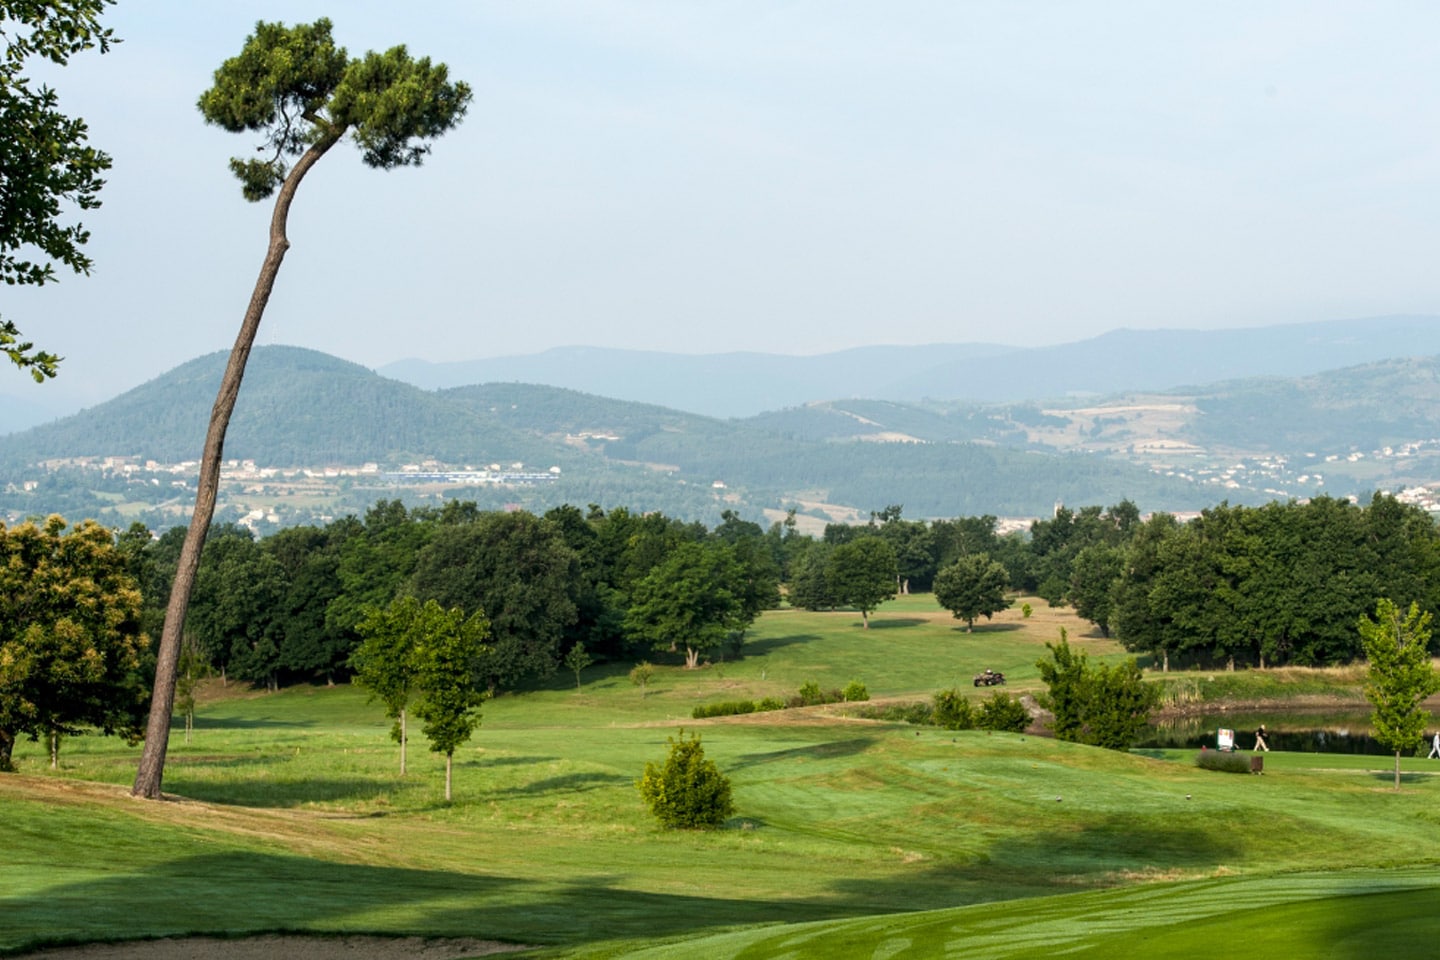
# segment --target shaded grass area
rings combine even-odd
[[[615,943],[549,955],[570,957],[657,960],[698,956],[730,957],[739,960],[822,960],[834,957],[881,957],[893,960],[962,956],[969,960],[1019,960],[1038,956],[1182,958],[1186,960],[1266,960],[1279,956],[1301,959],[1425,955],[1440,929],[1434,906],[1440,891],[1440,873],[1425,871],[1215,880],[922,913],[781,928],[738,931],[685,942],[650,945]]]

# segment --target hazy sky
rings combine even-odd
[[[349,145],[330,152],[303,183],[290,219],[291,244],[259,341],[308,346],[374,367],[399,358],[470,359],[580,344],[690,352],[748,350],[811,354],[867,344],[985,341],[1019,345],[1067,342],[1121,327],[1215,328],[1440,310],[1440,6],[1425,3],[867,2],[533,0],[372,2],[122,0],[106,18],[125,41],[108,55],[86,54],[52,77],[65,109],[89,120],[93,142],[115,157],[103,208],[88,216],[95,273],[36,291],[5,290],[3,311],[43,346],[66,356],[60,381],[34,390],[20,373],[0,371],[0,394],[102,400],[195,356],[230,346],[264,251],[270,204],[246,204],[225,164],[254,142],[204,125],[194,105],[219,62],[237,53],[258,19],[295,22],[329,15],[352,55],[397,44],[444,62],[476,91],[470,114],[419,169],[373,172]]]

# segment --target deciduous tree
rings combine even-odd
[[[577,558],[556,526],[527,512],[477,514],[474,521],[440,525],[416,561],[409,592],[422,599],[435,599],[443,608],[460,607],[470,613],[483,611],[490,624],[490,650],[482,669],[483,681],[492,689],[509,686],[526,677],[550,675],[559,663],[561,640],[578,615],[574,597],[579,570]]]
[[[155,685],[146,743],[131,793],[156,800],[161,796],[181,633],[205,534],[214,512],[225,435],[258,327],[289,244],[286,230],[289,210],[300,182],[325,153],[348,136],[357,144],[367,165],[382,169],[421,163],[431,142],[462,119],[472,94],[467,84],[450,81],[446,66],[411,56],[403,46],[353,59],[332,41],[330,20],[321,19],[312,24],[259,23],[239,55],[225,62],[214,74],[214,85],[198,99],[204,120],[233,133],[253,132],[262,136],[262,158],[231,159],[230,168],[241,181],[243,197],[253,202],[275,195],[267,252],[217,395],[202,452],[195,505],[178,564],[158,654]]]
[[[1429,652],[1431,614],[1420,610],[1413,601],[1403,618],[1396,604],[1386,598],[1377,602],[1374,620],[1362,616],[1358,625],[1369,667],[1365,692],[1373,707],[1372,720],[1376,740],[1395,752],[1394,787],[1400,789],[1400,760],[1402,752],[1414,751],[1422,742],[1431,714],[1421,706],[1426,698],[1440,690],[1440,680],[1435,673]]]
[[[831,552],[825,571],[825,585],[828,595],[837,605],[855,607],[861,611],[864,628],[869,629],[868,616],[881,603],[897,594],[897,563],[894,551],[890,544],[876,536],[865,536],[837,546]]]
[[[418,642],[418,626],[422,604],[412,596],[398,597],[385,607],[371,607],[357,627],[362,641],[350,658],[350,664],[359,683],[370,690],[372,699],[378,698],[385,704],[387,717],[395,721],[390,735],[400,745],[400,772],[403,777],[407,771],[407,747],[408,743],[407,710],[416,685],[415,649]]]
[[[111,30],[100,25],[100,16],[113,0],[0,0],[0,115],[0,275],[5,285],[42,285],[54,280],[57,263],[78,274],[88,274],[92,263],[83,248],[91,236],[80,221],[67,222],[68,213],[98,208],[103,173],[111,167],[109,156],[89,145],[87,123],[61,113],[56,91],[27,77],[26,70],[37,59],[63,66],[76,54],[96,47],[103,53],[116,41]],[[0,318],[0,350],[18,367],[28,370],[37,382],[55,376],[60,358],[24,340],[15,321]]]
[[[487,651],[488,623],[482,613],[468,615],[459,607],[443,610],[434,600],[424,603],[413,627],[416,637],[414,650],[415,684],[421,698],[414,710],[433,751],[445,756],[445,801],[452,800],[453,754],[457,748],[467,742],[481,722],[480,708],[489,695],[476,685],[476,677]]]
[[[961,557],[936,575],[933,586],[934,596],[940,605],[951,612],[955,618],[966,622],[966,633],[972,632],[975,619],[980,616],[990,619],[995,613],[1009,608],[1012,601],[1006,596],[1010,581],[1006,568],[982,552]]]
[[[721,544],[683,543],[633,588],[631,606],[625,618],[625,629],[634,639],[659,650],[685,649],[687,669],[697,666],[700,653],[720,647],[730,632],[745,629],[755,616],[747,611],[744,599],[746,587],[743,570],[728,546]]]
[[[141,595],[129,572],[127,558],[115,548],[111,532],[88,520],[66,533],[64,519],[52,515],[41,527],[29,522],[8,530],[0,524],[0,770],[10,770],[13,746],[20,736],[49,738],[53,765],[60,737],[91,728],[138,738],[145,691],[136,674],[146,642],[139,628]]]

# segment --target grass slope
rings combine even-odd
[[[868,632],[853,614],[775,613],[756,625],[746,659],[691,672],[665,664],[645,696],[625,679],[626,664],[590,669],[579,692],[571,675],[488,703],[478,736],[456,756],[455,804],[442,802],[442,763],[416,740],[404,779],[380,709],[355,688],[306,688],[242,697],[231,690],[203,705],[190,743],[175,734],[165,788],[186,800],[152,805],[127,798],[137,752],[108,738],[67,740],[56,774],[34,744],[16,753],[23,773],[0,778],[6,844],[0,859],[0,952],[58,942],[271,931],[484,937],[534,945],[553,956],[932,956],[944,950],[993,957],[1027,944],[1163,956],[1135,937],[1193,956],[1233,956],[1207,923],[1311,957],[1317,919],[1350,938],[1370,919],[1393,919],[1389,936],[1413,945],[1439,933],[1431,911],[1405,918],[1440,882],[1440,783],[1423,760],[1406,760],[1406,790],[1390,792],[1387,759],[1271,753],[1264,778],[1204,773],[1183,752],[1111,753],[1031,736],[944,731],[849,719],[830,707],[696,723],[687,718],[694,703],[791,691],[810,678],[829,688],[859,677],[877,697],[920,697],[990,666],[1031,687],[1039,652],[1069,615],[1042,607],[1029,621],[1010,611],[967,636],[925,596],[888,603]],[[732,777],[739,814],[722,832],[663,833],[642,809],[633,781],[680,725],[701,730],[707,753]],[[1107,641],[1080,639],[1095,657],[1116,655]]]

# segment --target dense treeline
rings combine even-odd
[[[463,501],[419,509],[384,500],[365,513],[324,526],[292,528],[258,541],[241,527],[217,526],[207,547],[192,607],[190,631],[209,662],[237,679],[272,684],[344,676],[364,612],[404,594],[484,613],[492,621],[494,649],[482,680],[494,690],[548,674],[577,643],[595,658],[639,658],[657,647],[715,658],[735,654],[745,625],[778,600],[777,584],[786,583],[791,604],[810,609],[855,608],[867,613],[895,592],[930,591],[943,571],[951,593],[973,571],[1003,569],[1010,588],[1068,606],[1136,653],[1189,662],[1314,665],[1349,661],[1360,655],[1355,623],[1382,596],[1432,609],[1440,602],[1440,537],[1426,512],[1379,494],[1365,507],[1329,498],[1252,507],[1220,504],[1186,524],[1165,513],[1144,519],[1135,504],[1064,508],[1020,534],[1000,535],[993,515],[929,522],[905,520],[901,506],[889,506],[862,524],[830,524],[820,539],[798,535],[793,517],[765,528],[728,511],[713,529],[654,513],[562,506],[539,515],[524,511],[490,512]],[[172,530],[145,551],[148,630],[153,633],[180,535]]]
[[[1130,500],[1110,507],[1058,508],[1051,519],[1033,522],[1027,535],[998,536],[993,515],[927,523],[904,520],[897,505],[875,514],[867,525],[830,525],[819,542],[791,553],[787,573],[791,602],[816,610],[838,605],[827,585],[836,546],[863,538],[882,538],[893,550],[898,589],[930,590],[941,571],[960,572],[962,558],[983,556],[1004,566],[1011,588],[1072,607],[1104,636],[1114,635],[1132,652],[1151,655],[1164,668],[1173,660],[1234,665],[1321,665],[1348,662],[1362,655],[1356,624],[1384,596],[1403,608],[1414,602],[1428,610],[1440,609],[1440,533],[1425,510],[1378,493],[1364,506],[1333,498],[1250,507],[1220,503],[1186,524],[1163,512],[1145,519]]]
[[[782,582],[793,605],[809,609],[851,608],[867,614],[896,592],[944,590],[948,607],[968,623],[1010,603],[993,595],[996,583],[1064,605],[1163,668],[1175,662],[1257,666],[1334,664],[1364,656],[1357,624],[1382,599],[1431,611],[1440,606],[1440,534],[1427,512],[1378,494],[1364,505],[1328,498],[1251,507],[1221,504],[1184,523],[1165,513],[1144,517],[1133,503],[1065,509],[1019,533],[1000,535],[993,515],[927,522],[905,520],[898,504],[874,513],[866,524],[831,524],[818,539],[798,534],[794,515],[766,529],[727,510],[716,527],[623,508],[561,506],[544,513],[484,510],[469,501],[413,509],[394,499],[321,527],[294,527],[257,541],[243,526],[216,525],[207,540],[187,622],[186,667],[267,686],[347,678],[366,617],[404,596],[488,619],[490,636],[473,680],[491,692],[551,674],[559,664],[666,656],[690,665],[740,654],[746,629],[763,610],[779,605]],[[119,536],[87,521],[70,534],[57,516],[42,526],[0,527],[9,584],[0,610],[0,769],[17,736],[58,738],[86,724],[132,733],[152,660],[145,639],[158,636],[184,530],[176,527],[155,539],[138,523]],[[65,666],[77,657],[95,668],[82,685]],[[84,620],[66,606],[83,595]]]
[[[331,680],[348,675],[350,656],[360,640],[357,629],[367,613],[402,595],[483,614],[490,620],[489,648],[478,681],[493,691],[553,672],[563,655],[579,643],[593,656],[615,658],[648,655],[656,635],[625,626],[636,603],[661,595],[661,607],[688,615],[690,629],[664,646],[716,658],[738,649],[745,628],[763,609],[779,603],[778,531],[767,539],[761,527],[730,515],[713,531],[657,514],[564,506],[540,516],[524,511],[491,512],[465,501],[412,509],[394,500],[377,503],[362,518],[348,517],[323,527],[295,527],[257,541],[243,526],[216,525],[206,543],[186,626],[203,661],[227,677],[272,686],[298,681]],[[717,614],[711,605],[687,610],[687,599],[665,592],[688,574],[665,565],[685,547],[724,572],[723,588],[734,595],[735,605]],[[184,530],[176,527],[145,550],[137,572],[145,584],[147,629],[157,635]],[[718,588],[709,580],[699,599],[709,602]]]

